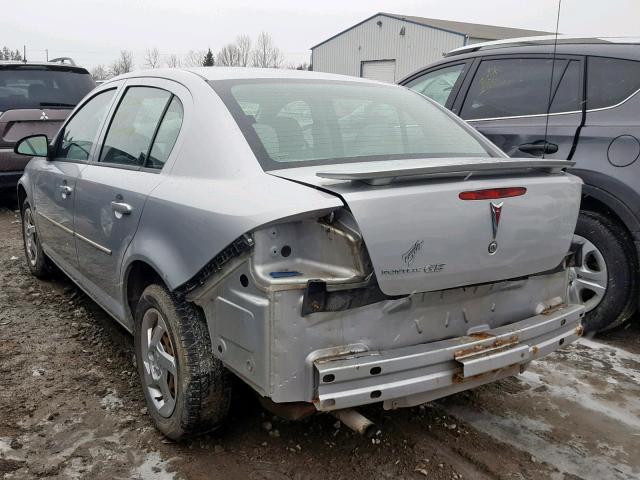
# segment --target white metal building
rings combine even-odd
[[[378,13],[312,47],[312,60],[313,70],[317,71],[358,76],[390,82],[394,82],[422,67],[441,58],[443,54],[453,49],[469,44],[487,41],[548,34],[544,32],[409,16],[405,16],[388,13]]]

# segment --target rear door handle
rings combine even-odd
[[[558,152],[558,145],[547,142],[543,140],[530,143],[526,143],[518,146],[518,149],[523,152],[535,155],[536,154],[552,154]]]
[[[113,210],[117,214],[124,215],[130,215],[133,209],[132,206],[126,203],[113,201],[112,203],[111,201],[111,206]]]

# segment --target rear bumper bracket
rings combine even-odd
[[[541,357],[577,339],[582,333],[581,319],[584,313],[584,307],[580,305],[563,305],[518,322],[483,332],[446,340],[383,351],[370,351],[338,356],[319,358],[313,362],[317,374],[315,404],[318,410],[327,411],[383,401],[385,409],[413,406],[510,375],[514,375],[522,371],[531,360]]]

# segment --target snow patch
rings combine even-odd
[[[163,460],[158,452],[150,452],[145,457],[142,463],[131,472],[131,478],[137,480],[175,480],[175,474],[167,471],[169,461]]]
[[[603,414],[623,424],[640,430],[640,399],[626,398],[626,405],[620,407],[618,402],[614,403],[600,397],[605,392],[600,392],[591,385],[576,378],[571,378],[571,385],[563,385],[568,376],[556,370],[548,370],[540,365],[536,365],[536,370],[546,370],[541,374],[526,370],[520,377],[524,382],[535,388],[542,385],[547,387],[547,393],[576,403],[587,409]]]
[[[531,429],[528,420],[523,421],[525,417],[514,418],[496,416],[487,412],[477,412],[464,407],[447,408],[449,413],[470,424],[475,428],[502,442],[518,446],[539,460],[550,463],[563,473],[568,473],[587,479],[637,480],[637,474],[632,467],[618,462],[606,455],[596,455],[590,454],[586,456],[580,445],[565,445],[551,442],[543,436],[537,435],[535,431]],[[533,420],[533,425],[539,423]]]

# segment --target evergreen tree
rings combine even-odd
[[[214,57],[212,52],[210,48],[209,48],[204,58],[203,62],[203,66],[214,66]]]

